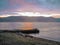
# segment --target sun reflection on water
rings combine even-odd
[[[22,28],[24,30],[28,30],[33,29],[33,23],[31,22],[25,22]]]

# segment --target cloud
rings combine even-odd
[[[9,10],[13,10],[21,7],[21,5],[20,4],[13,0],[0,0],[0,11]]]
[[[49,14],[41,14],[38,12],[8,12],[10,13],[1,14],[0,17],[4,17],[15,16],[23,16],[34,17],[44,16],[45,17],[51,17],[53,15]]]
[[[35,12],[48,13],[60,13],[60,0],[0,0],[0,12],[2,11],[3,13],[8,12],[13,12],[17,11],[15,12],[20,11],[26,11],[24,12],[29,11],[34,12],[35,10]],[[2,13],[0,13],[0,14],[1,14]]]
[[[4,10],[8,8],[9,4],[8,2],[10,1],[6,0],[0,0],[0,10]]]
[[[19,15],[17,13],[13,12],[7,12],[3,13],[5,12],[0,12],[0,16],[3,15],[10,15],[14,16],[15,15]]]
[[[34,3],[40,7],[41,8],[42,7],[43,8],[54,9],[60,9],[60,0],[25,0],[30,3]]]

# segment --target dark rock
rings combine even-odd
[[[14,29],[16,30],[0,30],[0,33],[5,32],[15,33],[19,33],[20,32],[26,34],[37,33],[39,33],[39,30],[38,29],[34,29],[24,30]]]

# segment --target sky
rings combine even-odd
[[[6,14],[11,15],[17,15],[19,14],[14,12],[24,12],[22,13],[27,12],[38,12],[43,14],[60,14],[60,0],[0,0],[0,15],[8,15]],[[57,15],[57,16],[58,16],[59,15]]]

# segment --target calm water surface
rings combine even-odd
[[[29,34],[36,37],[43,38],[51,40],[58,41],[60,42],[60,23],[58,22],[31,22],[32,24],[32,28],[37,28],[41,31],[40,32],[39,34]],[[0,30],[3,29],[11,29],[9,30],[16,29],[20,29],[24,27],[25,23],[29,23],[30,24],[29,22],[0,22]]]

